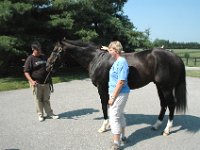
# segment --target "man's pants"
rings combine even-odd
[[[37,84],[33,89],[34,100],[35,100],[37,114],[40,116],[43,116],[43,109],[44,109],[47,115],[50,116],[54,113],[53,112],[51,108],[50,101],[50,89],[49,84]]]
[[[111,130],[113,134],[121,134],[121,128],[124,128],[126,126],[126,122],[123,111],[127,101],[129,93],[121,93],[123,94],[119,94],[119,95],[116,99],[113,105],[111,106],[110,106],[109,110],[109,114]]]

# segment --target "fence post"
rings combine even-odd
[[[195,57],[194,65],[196,66],[197,58]]]

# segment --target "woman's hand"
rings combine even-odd
[[[102,45],[101,50],[108,50],[108,47],[104,46],[103,47]]]
[[[109,99],[108,102],[109,105],[112,106],[114,102],[114,100],[113,99]]]
[[[111,107],[115,101],[115,97],[111,96],[109,100],[108,99],[108,103]]]

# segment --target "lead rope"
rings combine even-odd
[[[53,65],[55,61],[54,61],[51,66],[51,68],[45,79],[44,84],[46,84],[47,79],[48,79],[50,74],[53,69]],[[51,93],[55,92],[54,91],[54,89],[52,79],[51,80],[49,86]],[[56,54],[58,58],[59,54],[62,50],[61,46],[59,49],[59,53],[58,51]],[[57,59],[57,58],[56,57],[56,59]]]
[[[49,87],[52,94],[54,91],[54,89],[52,79],[51,80],[49,84]],[[49,78],[50,74],[53,69],[53,64],[51,68],[51,69],[48,73],[45,79],[44,83],[45,85],[48,78]]]

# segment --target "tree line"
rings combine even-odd
[[[120,40],[124,47],[125,52],[129,52],[133,51],[137,48],[149,48],[154,47],[154,43],[149,40],[150,30],[148,29],[142,32],[137,30],[137,29],[134,25],[124,13],[123,8],[127,0],[1,0],[0,3],[0,75],[9,74],[9,70],[13,68],[15,70],[22,67],[24,62],[21,60],[28,56],[31,52],[30,45],[32,41],[37,40],[42,43],[44,53],[49,55],[52,50],[55,43],[65,37],[72,40],[80,39],[93,42],[97,44],[107,45],[111,40]]]
[[[200,43],[196,42],[173,42],[175,41],[171,42],[168,40],[159,39],[155,39],[152,44],[153,47],[157,47],[164,46],[164,48],[171,49],[200,49]]]

